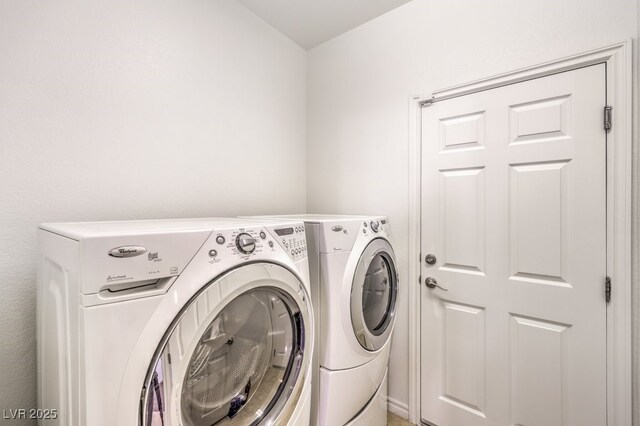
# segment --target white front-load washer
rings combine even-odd
[[[314,338],[304,226],[301,222],[283,221],[262,222],[238,219],[197,219],[189,220],[41,224],[39,231],[38,328],[38,407],[57,410],[55,420],[47,420],[46,424],[106,426],[245,425],[308,425],[310,412],[311,364]]]
[[[387,397],[386,380],[391,338],[395,320],[398,285],[398,277],[395,255],[390,240],[389,220],[383,216],[306,215],[271,216],[271,218],[300,220],[305,223],[309,253],[311,292],[316,318],[316,351],[313,370],[318,377],[312,392],[312,423],[324,426],[346,425],[386,425]]]

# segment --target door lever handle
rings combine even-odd
[[[425,280],[425,284],[428,288],[433,289],[437,287],[438,288],[444,291],[448,291],[448,289],[443,287],[440,285],[438,283],[436,279],[432,277],[427,277]]]

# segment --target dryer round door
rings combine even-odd
[[[351,318],[354,332],[357,339],[363,348],[369,351],[380,350],[389,339],[394,325],[398,282],[395,258],[392,246],[384,239],[378,238],[373,240],[367,245],[360,258],[355,270],[351,294]]]
[[[264,264],[251,264],[239,268],[211,282],[188,303],[165,335],[151,364],[141,401],[141,424],[157,426],[181,425],[188,426],[234,425],[258,425],[278,423],[290,415],[300,395],[311,353],[305,345],[306,326],[311,325],[309,305],[301,283],[291,272],[280,266],[270,264],[269,267],[279,269],[276,280],[271,273],[265,278]],[[221,290],[220,286],[244,289],[217,305],[215,299]]]

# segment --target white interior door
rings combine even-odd
[[[425,422],[441,426],[508,425],[539,426],[572,425],[606,425],[606,304],[604,294],[606,270],[606,133],[603,127],[603,109],[606,103],[604,63],[438,102],[422,109],[421,327],[421,417]],[[424,283],[429,276],[441,287],[428,288]],[[436,256],[433,266],[424,262],[427,253]]]

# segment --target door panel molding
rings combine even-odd
[[[607,307],[607,425],[631,425],[632,409],[631,383],[632,379],[631,299],[632,269],[631,249],[632,243],[632,44],[630,40],[602,48],[534,66],[419,95],[411,96],[409,100],[410,116],[410,143],[409,256],[410,260],[409,271],[409,395],[408,408],[410,421],[420,424],[420,321],[421,303],[419,278],[421,263],[426,253],[420,253],[421,185],[421,118],[423,105],[602,63],[606,64],[607,104],[613,107],[612,128],[607,134],[607,270],[613,284],[612,298]],[[570,112],[567,100],[552,99],[543,105],[514,105],[512,111],[519,127],[510,130],[516,144],[562,143],[570,129]],[[455,149],[481,149],[483,124],[479,114],[472,117],[458,117],[442,125],[440,147],[444,150]],[[528,114],[557,114],[557,129],[534,129],[527,126]]]

